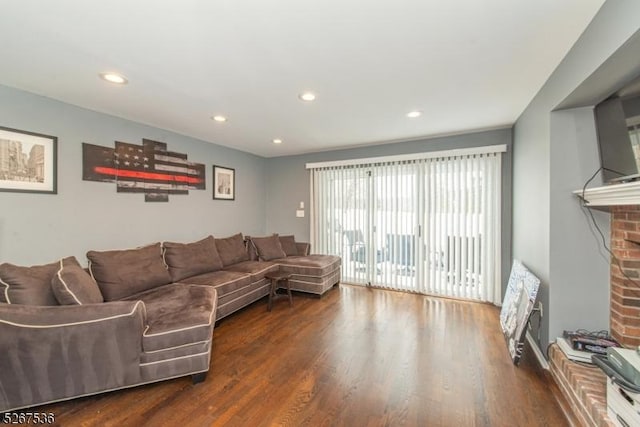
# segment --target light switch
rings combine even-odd
[[[305,213],[304,210],[296,210],[296,217],[301,218],[303,218]]]
[[[304,203],[302,200],[299,204],[299,209],[304,209]]]

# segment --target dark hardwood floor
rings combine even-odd
[[[55,413],[57,425],[74,426],[207,426],[211,425],[268,426],[563,426],[568,424],[551,391],[551,384],[528,350],[518,368],[511,363],[499,327],[499,310],[491,305],[458,301],[344,285],[331,289],[321,300],[295,293],[293,309],[286,301],[279,301],[269,313],[264,299],[219,322],[215,329],[211,368],[205,382],[193,386],[188,377],[46,406],[36,409]]]

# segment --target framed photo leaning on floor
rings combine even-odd
[[[518,260],[514,260],[512,266],[507,288],[500,314],[500,323],[512,361],[516,366],[519,362],[524,348],[524,342],[527,328],[527,324],[533,311],[540,283],[540,280],[534,275]]]

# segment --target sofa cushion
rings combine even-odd
[[[274,262],[279,263],[281,272],[293,274],[301,276],[311,276],[320,277],[325,276],[335,270],[340,268],[341,264],[341,257],[330,255],[307,255],[309,256],[288,257],[280,259],[274,260]]]
[[[142,352],[140,355],[140,366],[142,367],[162,363],[170,363],[177,359],[187,359],[211,352],[210,351],[211,341],[201,341],[192,344],[188,344],[170,348],[147,352]]]
[[[249,260],[249,258],[242,234],[238,232],[238,234],[225,238],[216,238],[215,243],[223,263],[224,267],[240,262]]]
[[[174,282],[190,276],[222,269],[223,264],[219,254],[213,236],[208,237],[196,242],[189,243],[163,242],[163,252],[164,260],[169,270],[171,277]]]
[[[306,242],[296,242],[296,245],[298,256],[305,256],[310,254],[310,244]]]
[[[249,260],[254,261],[258,261],[258,256],[257,251],[254,244],[251,241],[251,237],[249,236],[245,236],[245,240],[247,245],[247,250],[249,258]]]
[[[170,284],[159,287],[128,297],[127,300],[140,300],[144,302],[146,309],[147,326],[142,338],[143,348],[145,352],[162,350],[210,340],[217,306],[217,296],[216,291],[213,287],[190,285]]]
[[[0,301],[13,304],[33,305],[46,306],[58,305],[51,286],[52,279],[56,273],[60,265],[58,261],[50,264],[26,267],[7,263],[0,264]]]
[[[279,271],[279,265],[273,262],[265,261],[243,261],[245,262],[238,263],[224,269],[227,271],[231,271],[249,274],[253,283],[254,282],[264,279],[265,275]]]
[[[80,265],[74,256],[60,260],[58,272],[52,278],[51,285],[54,295],[59,304],[64,305],[77,305],[97,303],[102,303],[104,300],[96,282]]]
[[[183,284],[206,285],[216,288],[218,293],[218,298],[221,298],[228,293],[234,291],[250,284],[252,281],[251,275],[249,274],[231,271],[223,270],[221,271],[211,272],[183,279],[183,280],[178,283]]]
[[[287,236],[279,236],[279,239],[281,246],[287,257],[290,256],[295,256],[299,255],[294,236],[292,234]]]
[[[283,258],[287,256],[283,250],[278,236],[279,235],[275,234],[267,237],[252,237],[251,241],[255,248],[261,261],[268,261],[280,258]]]
[[[135,249],[104,251],[90,251],[86,254],[90,262],[89,267],[91,275],[97,282],[105,301],[118,300],[146,290],[170,283],[171,277],[163,262],[160,242],[151,245]]]

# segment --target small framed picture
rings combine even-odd
[[[57,137],[8,128],[0,127],[0,191],[11,192],[27,192],[57,194]]]
[[[213,165],[213,199],[228,200],[235,200],[235,169]]]

